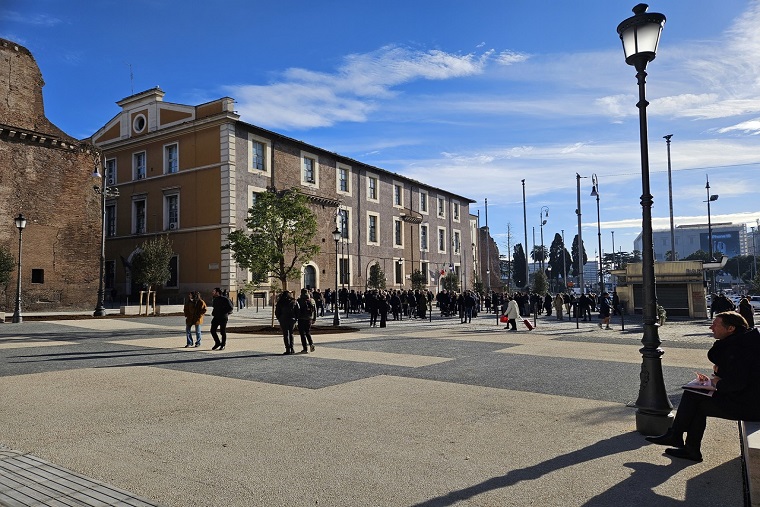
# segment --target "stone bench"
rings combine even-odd
[[[170,314],[183,313],[184,306],[180,304],[181,305],[157,305],[155,315],[165,315]],[[132,305],[130,306],[120,306],[120,315],[137,315],[140,308],[139,306]],[[147,313],[152,315],[153,309],[148,307]],[[146,309],[144,305],[142,308],[142,314],[145,315]]]
[[[742,446],[742,461],[745,485],[746,505],[750,505],[753,507],[760,507],[760,422],[753,422],[739,421],[739,428]]]

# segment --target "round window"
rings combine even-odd
[[[145,129],[146,123],[146,119],[144,115],[140,114],[134,118],[133,123],[133,128],[135,132],[141,132]]]

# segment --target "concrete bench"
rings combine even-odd
[[[755,507],[760,507],[760,422],[753,422],[739,421],[739,428],[742,446],[742,461],[744,476],[746,504]]]
[[[157,305],[155,315],[164,315],[176,313],[183,313],[184,306],[180,304],[181,305]],[[138,315],[139,306],[120,306],[120,313],[123,315]],[[148,315],[153,313],[153,309],[149,307],[146,311],[145,305],[142,308],[142,313],[144,316],[147,310]]]

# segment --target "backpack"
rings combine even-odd
[[[298,311],[297,315],[299,320],[311,320],[314,312],[314,306],[310,298],[300,299],[297,301]]]

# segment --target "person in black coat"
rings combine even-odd
[[[710,328],[716,341],[708,352],[708,359],[714,364],[712,378],[700,373],[698,378],[703,381],[709,381],[715,389],[711,396],[685,390],[677,411],[673,426],[664,435],[646,438],[649,442],[673,447],[664,451],[671,456],[701,462],[702,458],[700,447],[708,416],[731,420],[760,421],[760,332],[756,329],[748,330],[747,323],[741,315],[733,311],[727,311],[716,315]],[[686,441],[682,438],[686,432]]]

